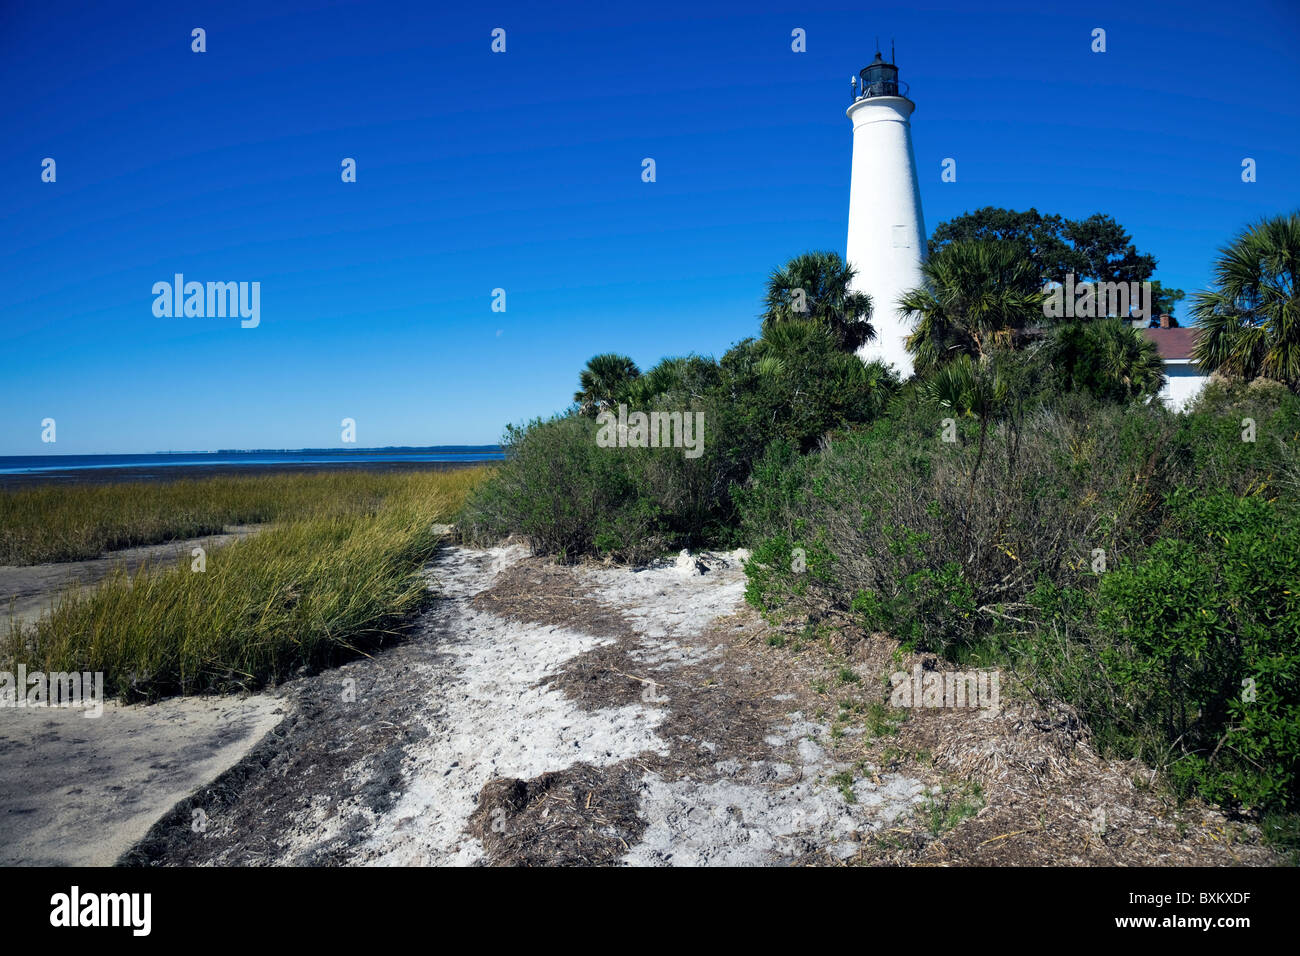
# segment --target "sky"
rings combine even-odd
[[[356,446],[494,443],[506,425],[564,409],[588,357],[617,350],[647,368],[666,355],[716,355],[756,331],[765,278],[804,250],[845,250],[851,147],[849,79],[890,43],[916,106],[912,128],[926,227],[987,205],[1081,217],[1108,212],[1159,262],[1155,279],[1190,292],[1208,286],[1214,253],[1251,221],[1300,208],[1300,1],[1025,3],[673,3],[210,2],[0,2],[0,455],[126,453],[227,448],[341,447],[343,418],[355,420]],[[260,324],[249,329],[236,318],[156,316],[153,286],[180,273],[189,281],[260,282]],[[956,159],[957,182],[941,182],[943,159]],[[1241,182],[1243,158],[1256,160],[1257,181]],[[206,30],[206,52],[192,51],[192,29]],[[356,160],[356,182],[342,182],[343,159]],[[1094,28],[1106,30],[1106,52],[1092,52]],[[55,443],[42,442],[44,419],[56,420]],[[492,52],[492,30],[505,30],[505,52]],[[643,158],[655,160],[655,182],[642,181]],[[806,31],[806,52],[792,51],[794,29]],[[43,181],[44,159],[55,159],[55,182]]]

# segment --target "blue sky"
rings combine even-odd
[[[807,249],[844,249],[849,185],[848,81],[891,36],[917,108],[912,125],[927,227],[985,204],[1079,216],[1109,212],[1160,262],[1156,278],[1189,291],[1205,287],[1214,251],[1251,220],[1300,207],[1300,5],[1291,0],[1086,3],[649,3],[222,2],[151,4],[0,1],[0,454],[149,452],[156,450],[339,445],[341,418],[357,420],[357,445],[491,443],[505,424],[563,408],[585,360],[599,351],[624,351],[646,368],[665,354],[716,354],[755,331],[764,279],[773,267]],[[260,281],[261,325],[243,330],[237,319],[154,317],[152,286],[178,272],[195,281]],[[1258,161],[1258,182],[1241,183],[1242,157]],[[357,183],[340,182],[342,158],[357,159]],[[41,443],[41,419],[57,420],[57,444]],[[207,53],[190,52],[192,28],[207,30]],[[957,183],[939,181],[944,157],[957,159]],[[1107,30],[1107,53],[1090,52],[1093,28]],[[656,159],[657,182],[641,182],[642,158]],[[791,52],[792,29],[807,31],[807,53]],[[506,29],[506,53],[490,52],[494,27]],[[57,182],[41,182],[43,158],[57,160]],[[492,289],[506,289],[506,313],[491,312]]]

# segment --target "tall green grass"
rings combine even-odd
[[[106,688],[127,700],[212,691],[239,691],[329,664],[384,642],[430,595],[419,571],[438,545],[433,525],[454,515],[487,468],[437,472],[309,475],[253,480],[272,484],[284,494],[263,517],[298,511],[258,535],[209,553],[205,572],[192,571],[189,559],[143,569],[130,578],[120,572],[89,592],[64,594],[51,615],[32,625],[11,624],[0,649],[0,666],[10,670],[19,663],[46,671],[104,671]],[[192,482],[191,491],[200,496],[208,482]],[[228,479],[213,479],[226,495]],[[145,497],[146,512],[157,503]]]
[[[134,482],[104,485],[44,486],[0,493],[0,566],[91,559],[106,551],[220,533],[226,525],[262,523],[315,514],[346,513],[377,506],[380,501],[407,482],[412,472],[323,471],[306,473],[185,479],[173,482]]]

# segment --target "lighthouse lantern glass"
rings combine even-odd
[[[896,66],[883,62],[878,56],[876,61],[861,71],[863,95],[868,96],[899,96],[898,81],[898,70]]]

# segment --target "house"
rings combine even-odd
[[[1208,375],[1197,366],[1193,358],[1193,350],[1200,331],[1194,328],[1172,326],[1168,315],[1161,315],[1158,325],[1140,328],[1140,334],[1154,343],[1165,366],[1164,370],[1167,380],[1158,397],[1173,410],[1183,410],[1200,392],[1208,380]]]

